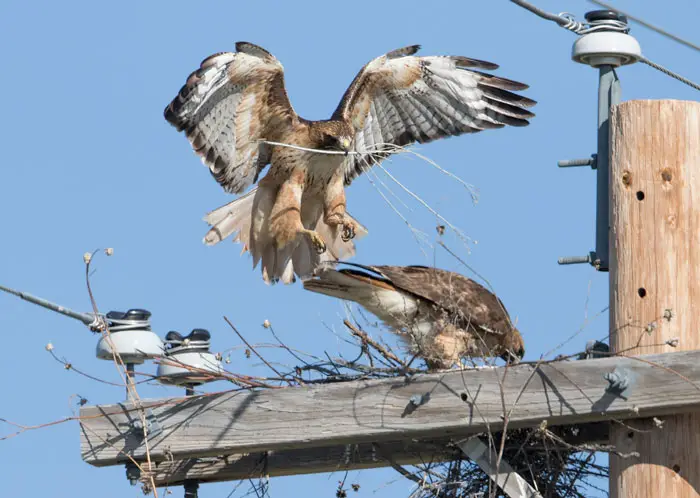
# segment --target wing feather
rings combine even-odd
[[[364,271],[344,268],[336,271],[346,275],[363,276],[365,282],[374,284],[381,282],[385,288],[390,288],[404,292],[445,310],[452,319],[460,322],[464,326],[471,326],[498,333],[507,333],[513,329],[509,315],[500,299],[494,294],[478,283],[460,274],[432,267],[420,266],[410,266],[366,265],[344,261],[335,263],[335,265],[360,269]]]
[[[378,163],[390,154],[391,147],[382,144],[402,146],[416,142],[423,143],[442,138],[508,126],[524,126],[535,114],[525,109],[534,105],[535,101],[512,92],[529,88],[525,84],[480,71],[497,69],[498,65],[486,61],[460,56],[436,56],[424,57],[414,56],[420,46],[415,45],[392,51],[371,61],[360,71],[346,91],[332,118],[345,120],[355,127],[355,150],[364,154],[346,162],[345,179],[347,185],[370,165]]]
[[[486,328],[491,331],[503,333],[510,332],[513,327],[509,315],[500,299],[494,294],[475,281],[456,273],[436,268],[420,266],[372,266],[372,270],[380,274],[397,288],[427,300],[444,309],[454,317],[465,321],[476,327]]]
[[[260,139],[274,140],[289,127],[299,120],[289,101],[284,85],[283,67],[271,54],[262,48],[246,42],[237,42],[236,47],[237,52],[221,52],[208,57],[202,61],[200,68],[192,73],[178,94],[164,110],[164,118],[179,131],[184,132],[195,151],[209,168],[215,179],[229,192],[240,193],[256,181],[259,173],[270,162],[271,146],[259,143]]]

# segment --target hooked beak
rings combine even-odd
[[[344,150],[346,154],[347,155],[350,150],[351,143],[350,139],[346,138],[344,138],[340,141],[340,145],[342,149],[343,150]]]

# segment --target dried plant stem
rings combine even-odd
[[[350,330],[353,335],[361,339],[362,342],[370,345],[386,358],[402,366],[406,364],[394,354],[386,349],[386,348],[369,337],[367,333],[358,329],[346,319],[343,322],[346,327]]]
[[[291,380],[287,379],[276,369],[261,355],[258,352],[243,336],[236,328],[228,318],[224,316],[224,319],[231,328],[236,334],[256,356],[269,368],[281,378],[284,378],[291,387],[295,384]],[[303,382],[299,381],[301,382],[303,386]]]
[[[102,333],[107,341],[113,356],[113,361],[122,380],[127,389],[128,396],[137,408],[137,413],[141,419],[148,471],[150,478],[151,490],[156,498],[158,498],[158,494],[152,474],[153,466],[150,453],[150,447],[148,435],[148,425],[146,421],[146,416],[132,376],[127,373],[127,368],[112,340],[109,325],[106,320],[101,319]],[[91,286],[90,277],[90,265],[94,257],[98,250],[95,250],[90,257],[86,259],[85,272],[86,284],[88,293],[93,311],[95,317],[101,317]]]

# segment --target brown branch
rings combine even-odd
[[[294,386],[294,383],[283,375],[258,353],[256,349],[250,344],[236,328],[230,320],[225,316],[223,318],[235,333],[258,358],[275,373],[276,373],[279,378],[283,378],[290,386]],[[303,385],[304,383],[299,379],[298,381]]]
[[[393,353],[377,342],[368,336],[368,334],[356,327],[346,319],[344,319],[343,324],[349,329],[352,334],[360,339],[362,343],[370,345],[387,359],[399,364],[405,367],[405,363]]]
[[[101,317],[91,286],[90,277],[90,265],[97,250],[91,254],[87,253],[84,258],[85,262],[85,272],[86,284],[89,297],[93,310],[94,316],[101,321],[100,325],[103,327],[102,334],[105,337],[112,352],[113,361],[127,389],[127,391],[134,403],[138,408],[137,412],[141,420],[143,431],[143,437],[146,453],[149,474],[153,470],[153,465],[151,459],[148,432],[148,425],[146,422],[146,416],[132,376],[127,373],[127,369],[125,363],[116,349],[112,340],[108,322]],[[155,498],[158,498],[158,493],[152,475],[151,477],[151,489]]]

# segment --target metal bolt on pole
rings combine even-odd
[[[588,166],[595,170],[597,167],[596,159],[596,155],[594,153],[591,158],[581,159],[565,160],[561,160],[557,162],[558,167],[563,168],[575,167]]]

